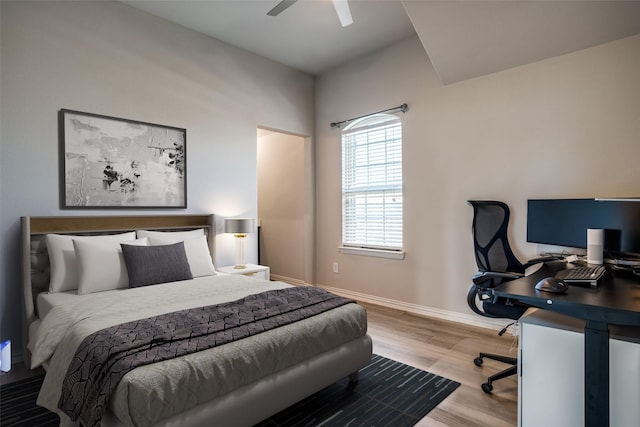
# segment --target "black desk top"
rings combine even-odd
[[[609,324],[640,326],[640,278],[630,273],[617,271],[608,269],[604,277],[600,279],[597,287],[593,288],[588,286],[570,285],[566,294],[557,294],[535,290],[536,283],[543,278],[553,276],[560,270],[567,268],[565,262],[554,261],[545,263],[539,270],[528,276],[504,283],[495,288],[494,292],[495,296],[512,298],[535,307],[546,309],[584,319],[605,322]]]

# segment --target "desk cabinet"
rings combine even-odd
[[[521,319],[519,371],[519,426],[524,427],[585,427],[584,397],[584,321],[543,310],[536,310]],[[610,352],[610,427],[640,426],[640,331],[636,328],[623,331],[624,337],[617,336],[611,327]]]

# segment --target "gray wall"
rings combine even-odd
[[[0,277],[1,338],[14,340],[14,351],[20,351],[20,285],[19,216],[167,213],[163,211],[72,211],[59,209],[59,157],[57,111],[64,108],[187,128],[188,209],[173,213],[214,213],[221,216],[256,216],[257,197],[256,170],[256,129],[258,125],[308,135],[313,134],[313,77],[159,19],[117,2],[21,2],[1,1],[1,107],[0,222],[2,271]],[[217,237],[217,266],[232,265],[235,259],[232,236],[222,234]],[[257,262],[256,235],[250,235],[247,244],[247,262]]]

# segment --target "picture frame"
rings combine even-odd
[[[66,109],[60,109],[59,114],[59,128],[61,183],[60,199],[62,209],[140,209],[163,208],[187,209],[187,158],[186,129],[163,125]]]

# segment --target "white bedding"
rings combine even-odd
[[[38,293],[36,300],[37,315],[41,319],[45,317],[49,312],[54,307],[71,303],[72,305],[78,296],[78,290],[71,290],[73,291],[57,292],[53,293],[47,291]],[[225,273],[219,272],[215,273],[219,275],[226,275]]]
[[[78,296],[78,291],[76,290],[70,291],[53,293],[47,292],[40,292],[37,296],[36,301],[37,313],[39,318],[43,318],[56,306],[72,303]]]
[[[352,303],[320,315],[226,345],[161,363],[137,368],[123,378],[110,402],[110,409],[127,425],[151,425],[161,419],[183,411],[224,394],[238,387],[255,381],[361,336],[366,333],[366,314],[362,308]],[[290,286],[280,282],[273,282],[233,275],[218,275],[146,287],[101,292],[83,295],[57,295],[47,315],[34,324],[30,333],[29,348],[33,354],[32,367],[47,364],[47,374],[38,399],[38,404],[56,412],[62,382],[68,365],[82,339],[93,332],[116,324],[178,310],[236,300],[250,294]],[[63,425],[70,424],[68,418],[62,414]],[[60,300],[69,300],[60,306]]]

